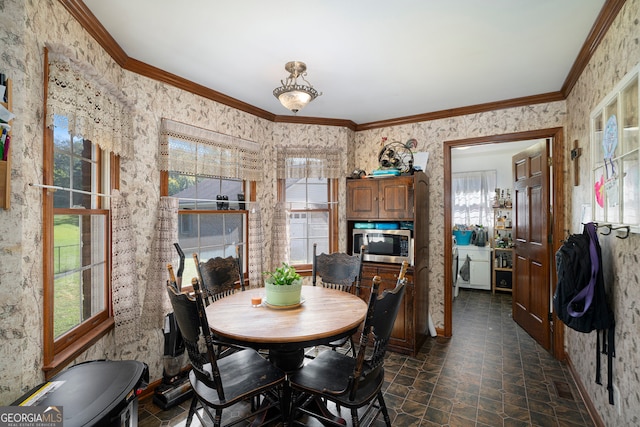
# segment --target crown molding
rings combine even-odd
[[[361,131],[471,114],[535,104],[565,100],[571,91],[626,0],[607,0],[588,36],[560,91],[445,110],[361,124],[357,124],[349,120],[277,115],[160,69],[129,57],[87,7],[82,0],[58,0],[62,5],[122,68],[157,81],[165,83],[186,91],[273,122],[284,123],[309,124],[346,127],[355,131]]]
[[[203,97],[220,103],[270,121],[274,121],[276,115],[267,111],[223,94],[219,92],[181,77],[135,59],[130,58],[123,68],[127,70],[154,80],[159,81],[183,90]]]
[[[361,131],[385,127],[404,125],[419,122],[473,114],[503,109],[550,102],[561,101],[565,99],[561,92],[551,92],[549,93],[517,98],[456,108],[421,114],[380,121],[361,124],[357,124],[356,131]]]
[[[579,78],[615,19],[627,0],[607,0],[600,12],[593,26],[566,79],[561,89],[563,95],[566,99],[573,89]]]
[[[319,125],[334,126],[345,127],[355,131],[357,130],[357,124],[350,120],[340,119],[322,118],[310,117],[298,116],[294,116],[276,115],[273,121],[280,123],[306,124]]]

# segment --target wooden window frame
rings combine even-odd
[[[43,192],[43,360],[43,370],[47,380],[59,372],[69,363],[76,358],[113,329],[115,325],[111,297],[111,241],[110,236],[111,228],[109,210],[103,208],[103,198],[99,196],[97,209],[54,209],[53,197],[54,192],[44,187]],[[56,339],[54,335],[54,253],[53,249],[54,235],[53,225],[55,213],[66,213],[75,214],[97,214],[106,216],[105,245],[105,275],[104,279],[105,301],[104,309]],[[54,152],[53,129],[45,127],[44,133],[43,156],[43,184],[49,186],[54,185],[53,178],[53,166]],[[109,163],[110,177],[109,187],[113,189],[119,187],[119,157],[111,154]],[[98,183],[98,188],[103,188],[102,184],[104,165],[102,155],[102,150],[98,150],[97,159],[98,168],[96,172]]]
[[[329,218],[329,228],[328,235],[329,249],[331,253],[337,252],[339,248],[338,209],[339,179],[327,178],[327,189],[328,193],[327,195]],[[286,202],[286,179],[278,179],[277,188],[277,197],[279,202]],[[310,275],[312,270],[312,263],[307,264],[300,264],[294,265],[296,271],[303,275]],[[296,210],[294,211],[304,212],[315,211],[317,210]],[[325,212],[325,209],[320,210]]]

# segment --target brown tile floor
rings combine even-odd
[[[430,338],[415,358],[389,352],[385,367],[388,380],[385,397],[391,416],[393,426],[439,426],[460,427],[464,426],[493,427],[541,426],[546,427],[593,426],[567,367],[554,359],[536,343],[511,319],[511,295],[502,293],[492,295],[488,292],[462,290],[453,303],[454,317],[454,333],[452,339]],[[184,426],[189,402],[164,412],[149,401],[140,402],[139,426]],[[375,426],[384,425],[379,416]],[[307,425],[314,426],[320,425],[313,420]],[[192,425],[198,426],[195,419]]]

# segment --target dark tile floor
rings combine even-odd
[[[548,427],[593,426],[567,367],[554,359],[511,319],[511,298],[510,294],[462,290],[453,303],[454,317],[454,333],[451,339],[429,338],[415,358],[389,352],[385,366],[387,381],[385,395],[393,426],[503,427],[534,426]],[[149,400],[140,402],[139,426],[184,426],[189,402],[164,412]],[[380,415],[375,425],[384,426]],[[312,420],[308,425],[315,426],[320,425]],[[195,420],[192,425],[197,426],[199,421]]]

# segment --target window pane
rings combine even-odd
[[[328,209],[328,200],[327,179],[320,179],[303,178],[299,179],[286,179],[286,200],[290,209]]]
[[[187,211],[180,211],[180,224],[179,243],[184,253],[189,256],[194,253],[198,254],[199,260],[203,262],[214,257],[221,257],[236,256],[235,248],[237,244],[243,245],[245,241],[245,213],[214,213],[192,214]],[[196,277],[195,265],[191,262],[185,262],[184,279],[190,281],[191,277]],[[243,268],[246,268],[246,262],[243,262]]]
[[[105,251],[106,229],[106,215],[54,215],[54,337],[58,337],[92,316],[106,309],[105,296],[105,274],[106,258]]]
[[[180,198],[180,209],[193,209],[238,210],[240,207],[238,203],[232,203],[238,200],[238,195],[243,193],[243,180],[201,177],[197,177],[181,174],[174,172],[170,172],[169,177],[169,195],[175,197]],[[226,199],[218,199],[218,196],[226,196]]]
[[[318,243],[321,248],[328,248],[329,224],[328,179],[302,178],[300,179],[287,179],[285,183],[286,187],[285,191],[286,201],[290,212],[289,216],[290,264],[308,264],[312,262],[313,250],[313,244]]]
[[[623,215],[622,222],[626,224],[636,224],[640,223],[640,176],[639,172],[640,166],[637,150],[623,157],[622,162],[622,168],[621,175],[623,178]]]
[[[53,170],[54,174],[53,181],[53,185],[65,188],[70,188],[71,184],[71,156],[67,154],[56,152],[54,155],[54,166]],[[67,191],[56,191],[54,194],[54,208],[69,208],[71,205],[71,193]]]

